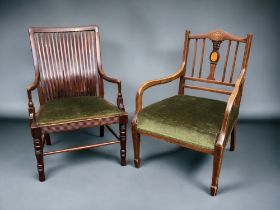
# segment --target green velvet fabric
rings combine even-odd
[[[221,125],[223,120],[226,107],[226,102],[192,96],[182,95],[177,95],[147,106],[139,113],[138,118],[137,129],[146,133],[153,134],[173,139],[178,141],[209,150],[213,150],[215,145],[216,139],[220,131]],[[234,106],[230,119],[230,131],[233,127],[233,124],[238,115],[238,109]]]
[[[43,105],[37,117],[37,123],[40,124],[58,123],[60,122],[80,120],[88,118],[94,118],[105,117],[115,115],[119,115],[123,112],[115,106],[109,102],[100,97],[94,96],[79,96],[77,97],[70,97],[53,100],[48,102]]]

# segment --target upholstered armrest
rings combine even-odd
[[[184,74],[184,65],[182,64],[180,68],[177,71],[177,72],[169,76],[159,79],[155,80],[151,80],[143,83],[138,89],[136,96],[136,114],[140,112],[142,109],[142,99],[144,91],[149,88],[156,85],[160,85],[163,84],[168,83],[178,78]]]
[[[27,89],[28,101],[28,105],[29,121],[30,126],[34,120],[35,122],[35,109],[32,97],[32,91],[36,89],[38,87],[39,81],[39,75],[36,75],[34,82],[32,84],[28,85]]]
[[[107,75],[105,73],[102,69],[101,71],[99,71],[100,74],[103,79],[111,83],[114,83],[118,85],[118,92],[117,101],[117,105],[119,109],[125,111],[124,105],[123,102],[121,87],[121,80],[120,80],[110,77]]]
[[[246,70],[244,69],[242,69],[241,73],[240,73],[236,83],[233,91],[228,100],[227,104],[223,121],[221,128],[220,133],[216,142],[216,147],[218,147],[223,148],[225,145],[228,132],[230,121],[231,114],[235,105],[238,104],[238,109],[239,107],[240,99],[241,97],[243,84],[245,80],[245,76]]]

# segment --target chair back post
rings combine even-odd
[[[99,96],[103,98],[104,98],[104,83],[102,75],[103,75],[103,70],[101,58],[101,54],[100,41],[100,33],[97,27],[96,36],[96,52],[97,60],[98,76],[98,88]]]
[[[246,46],[244,52],[242,64],[242,69],[245,69],[247,71],[248,62],[251,48],[252,44],[253,35],[252,34],[248,34],[247,37]]]
[[[242,69],[245,69],[245,73],[244,77],[245,77],[242,84],[241,84],[239,96],[236,104],[234,104],[238,107],[240,107],[241,100],[242,98],[244,85],[247,71],[248,66],[248,62],[251,48],[252,44],[253,35],[252,34],[248,34],[247,37],[246,46],[244,52],[242,64]]]
[[[33,60],[33,63],[35,75],[34,85],[37,86],[39,102],[40,104],[44,104],[44,99],[42,89],[40,83],[40,75],[38,63],[38,59],[37,59],[35,43],[34,38],[34,33],[33,28],[29,28],[28,33],[29,31],[29,38],[31,47],[31,51]]]
[[[182,62],[183,71],[181,77],[180,76],[179,89],[178,94],[184,94],[184,88],[185,78],[184,78],[186,70],[187,60],[189,48],[189,36],[191,32],[187,30],[185,33],[184,47],[183,51]]]

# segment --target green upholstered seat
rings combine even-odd
[[[37,123],[40,124],[58,123],[62,122],[80,120],[91,118],[96,118],[113,116],[123,114],[125,114],[115,106],[109,102],[100,97],[94,96],[78,96],[76,97],[70,97],[58,99],[46,102],[42,107],[37,117]]]
[[[139,113],[138,118],[137,129],[143,132],[176,140],[180,142],[189,144],[213,151],[215,145],[216,139],[220,131],[221,125],[223,120],[226,107],[226,102],[192,96],[182,95],[178,95],[163,100],[159,102],[150,105],[146,107]],[[238,114],[238,109],[234,107],[231,117],[230,124],[230,131],[233,127],[233,124],[237,118]]]

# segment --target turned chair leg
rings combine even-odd
[[[126,129],[127,131],[126,126],[126,124],[121,124],[119,125],[120,137],[120,143],[121,147],[120,151],[121,161],[121,165],[124,166],[126,165]]]
[[[104,137],[104,126],[100,126],[100,137]]]
[[[236,136],[237,124],[236,124],[233,129],[231,133],[231,138],[230,147],[230,151],[234,151],[236,148]]]
[[[43,143],[42,139],[41,130],[40,128],[32,128],[31,130],[33,139],[35,154],[37,161],[37,167],[39,178],[39,179],[41,182],[45,181],[44,167],[43,152]]]
[[[133,140],[134,154],[134,164],[136,168],[140,168],[141,163],[140,154],[140,135],[137,131],[136,125],[133,122],[132,125],[132,136]]]
[[[51,145],[51,141],[50,136],[49,134],[44,134],[44,138],[45,138],[46,145]]]
[[[217,148],[214,155],[213,162],[213,167],[212,182],[210,190],[210,194],[213,196],[215,196],[217,194],[218,188],[219,177],[222,163],[223,155],[223,148]]]

